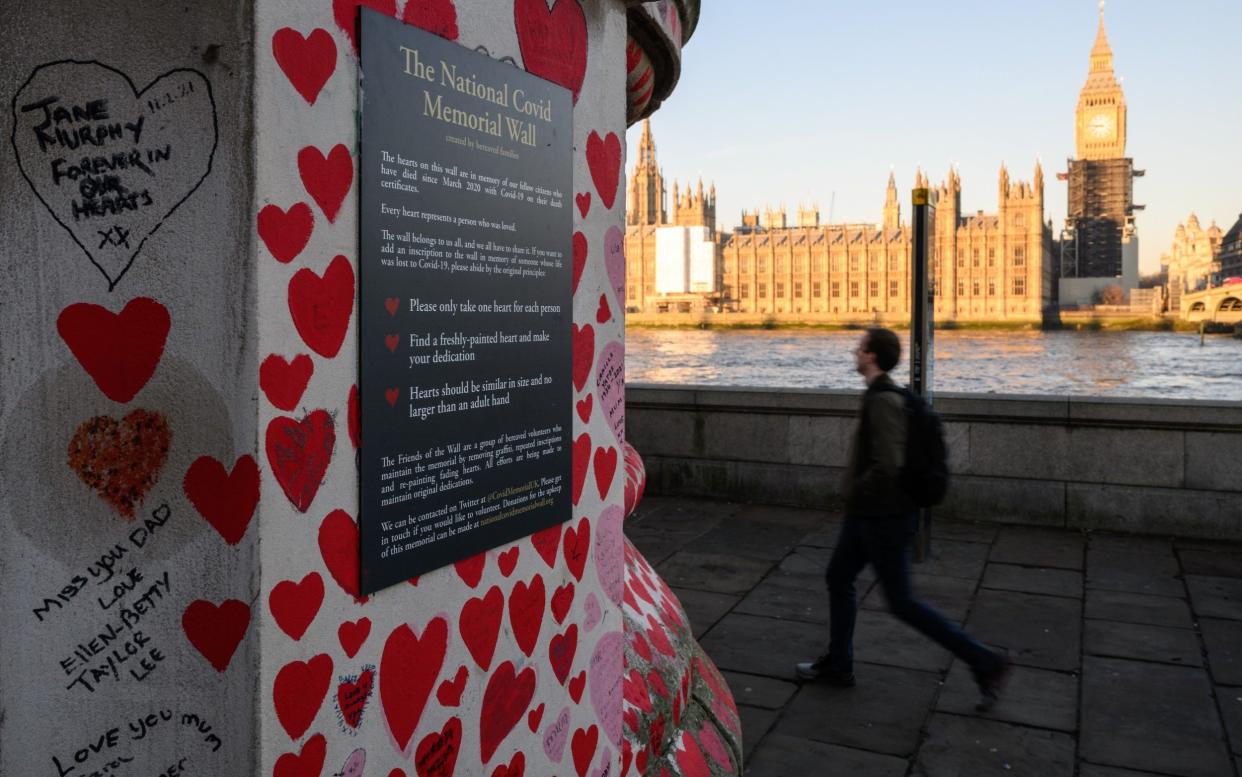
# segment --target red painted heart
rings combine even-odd
[[[374,670],[368,669],[361,672],[355,680],[342,682],[337,688],[337,704],[343,720],[350,728],[357,729],[361,723],[363,714],[372,692],[374,679]]]
[[[288,263],[298,256],[305,247],[313,231],[314,219],[310,206],[298,201],[287,212],[274,204],[270,204],[261,209],[257,217],[257,227],[258,233],[268,250],[276,260],[282,263]]]
[[[605,294],[600,294],[599,303],[596,314],[596,321],[601,324],[605,323],[612,318],[612,314]]]
[[[452,0],[421,0],[417,2],[407,2],[402,17],[403,21],[451,41],[458,40],[457,14]]]
[[[462,664],[453,679],[443,681],[438,687],[436,696],[439,703],[445,707],[455,707],[460,705],[461,695],[464,690],[469,674],[467,667]]]
[[[298,582],[287,580],[277,583],[272,589],[268,597],[269,608],[278,626],[295,641],[300,640],[320,609],[324,596],[324,586],[322,578],[317,572],[311,572]]]
[[[536,708],[531,709],[527,716],[527,721],[529,729],[533,733],[537,732],[545,710],[546,704],[541,702]]]
[[[595,351],[595,333],[592,325],[586,324],[580,327],[576,324],[572,324],[572,380],[577,391],[582,391],[588,379],[594,359]]]
[[[398,334],[389,334],[384,337],[385,344],[391,353],[395,353],[400,341],[400,338]]]
[[[568,568],[577,580],[581,581],[586,561],[589,555],[590,539],[590,523],[585,517],[579,520],[576,528],[566,528],[564,535],[564,554]]]
[[[387,311],[391,316],[395,316],[400,302],[399,298],[395,297],[390,297],[385,299],[384,304]]]
[[[500,572],[505,577],[509,577],[515,569],[520,553],[520,548],[515,545],[509,549],[499,554],[497,559]]]
[[[571,454],[572,498],[572,504],[576,506],[579,502],[590,464],[590,456],[592,448],[592,443],[589,435],[585,432],[573,441]]]
[[[514,7],[515,25],[525,70],[570,90],[576,104],[586,72],[588,44],[585,15],[577,0],[559,0],[550,8],[545,0],[515,0]]]
[[[275,31],[272,40],[272,49],[275,60],[296,90],[309,104],[313,105],[323,87],[336,68],[337,49],[335,42],[327,30],[315,29],[306,37],[294,29],[286,27]]]
[[[542,624],[546,603],[546,593],[542,575],[536,575],[528,585],[524,580],[517,583],[510,594],[508,605],[510,627],[518,646],[526,656],[532,656]]]
[[[521,751],[517,751],[512,757],[508,764],[499,764],[493,771],[491,777],[523,777],[525,765],[525,756]]]
[[[573,734],[571,740],[571,749],[574,765],[579,777],[584,777],[592,762],[598,743],[599,731],[597,725],[592,725],[585,729],[577,729]]]
[[[364,617],[354,621],[345,621],[338,628],[338,639],[347,657],[352,658],[356,655],[369,636],[372,624],[369,618]]]
[[[360,429],[358,389],[356,384],[351,386],[347,401],[347,420],[348,432],[353,448],[358,449],[360,442]]]
[[[572,239],[572,278],[571,293],[576,293],[588,256],[589,249],[588,242],[584,234],[580,232],[574,232]]]
[[[400,394],[399,389],[395,388],[389,388],[384,391],[386,402],[392,407],[394,407],[399,398]]]
[[[432,732],[421,740],[415,751],[414,762],[417,777],[452,777],[462,744],[462,726],[460,718],[454,717],[448,720],[439,732]]]
[[[486,563],[486,553],[480,553],[460,561],[454,563],[455,569],[460,578],[471,588],[477,587],[481,579]]]
[[[485,689],[480,714],[479,726],[481,757],[483,763],[489,762],[496,750],[526,712],[535,691],[536,678],[534,669],[528,666],[518,674],[512,662],[506,661],[492,674]]]
[[[128,403],[147,384],[157,367],[163,354],[171,322],[167,309],[157,301],[144,297],[132,299],[117,315],[98,305],[79,303],[66,307],[57,318],[57,330],[74,356],[105,396],[118,403]]]
[[[296,740],[302,736],[314,721],[329,689],[333,667],[332,658],[326,654],[318,654],[306,662],[292,661],[280,669],[275,678],[272,696],[277,718],[291,739]]]
[[[259,385],[271,404],[280,410],[291,411],[296,408],[312,376],[314,369],[312,358],[305,354],[299,354],[290,362],[278,354],[269,354],[260,365],[259,374]]]
[[[307,346],[326,359],[336,357],[345,338],[353,309],[355,294],[355,275],[350,263],[344,256],[336,255],[322,277],[307,268],[298,269],[288,284],[288,306],[295,327]]]
[[[597,449],[594,455],[594,469],[596,483],[601,499],[605,499],[614,477],[619,458],[617,449],[613,447]]]
[[[163,415],[138,408],[119,421],[109,416],[98,416],[85,421],[74,433],[67,450],[67,464],[87,486],[93,489],[125,519],[133,520],[136,508],[156,482],[171,444],[171,433]]]
[[[583,192],[575,195],[575,202],[582,218],[586,217],[590,209],[592,196],[590,192]]]
[[[297,164],[304,187],[330,222],[334,222],[341,206],[352,185],[354,172],[354,163],[347,147],[343,144],[336,144],[326,156],[315,146],[306,146],[297,153]]]
[[[407,624],[396,627],[390,634],[383,648],[379,674],[380,698],[389,729],[396,741],[400,751],[405,751],[415,730],[443,665],[447,647],[448,625],[444,618],[438,617],[427,623],[420,638]]]
[[[575,593],[575,587],[573,582],[569,581],[558,587],[551,598],[551,609],[554,620],[559,624],[563,622],[568,613],[574,599]]]
[[[334,420],[327,411],[320,409],[309,413],[300,421],[281,416],[271,419],[266,430],[265,445],[269,465],[275,478],[290,501],[298,511],[305,512],[311,505],[327,470],[335,444]]]
[[[229,545],[237,545],[246,532],[259,500],[260,479],[257,464],[251,455],[242,455],[235,463],[230,473],[219,461],[209,456],[200,457],[191,464],[183,480],[183,490],[195,508]]]
[[[181,621],[183,631],[191,644],[218,672],[225,672],[249,625],[251,614],[250,607],[242,601],[231,599],[225,600],[218,606],[207,600],[199,599],[192,602],[183,613]]]
[[[576,655],[578,639],[578,628],[576,624],[572,624],[564,633],[553,636],[549,644],[549,661],[559,682],[564,686]]]
[[[366,601],[367,597],[359,595],[358,528],[352,517],[345,510],[337,509],[328,514],[321,523],[318,535],[318,542],[322,557],[331,575],[343,591],[359,601]]]
[[[554,567],[561,536],[562,526],[558,523],[534,533],[531,537],[531,541],[536,551],[549,567]]]
[[[485,670],[489,669],[494,653],[504,610],[504,596],[499,586],[493,586],[484,597],[471,598],[464,604],[459,622],[459,631],[468,650],[478,665]]]
[[[585,669],[569,681],[568,690],[571,698],[575,704],[580,702],[585,687],[586,677]]]
[[[616,133],[610,131],[603,139],[594,129],[587,138],[586,157],[591,176],[604,208],[612,209],[615,200],[620,178],[621,160],[621,143]]]
[[[323,768],[326,755],[326,738],[321,734],[316,734],[307,740],[298,754],[288,753],[283,754],[278,758],[274,767],[273,777],[320,777]]]
[[[589,423],[593,407],[593,394],[588,393],[586,397],[576,403],[576,409],[579,417],[584,425]]]

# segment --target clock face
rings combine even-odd
[[[1105,113],[1099,113],[1091,117],[1088,122],[1087,129],[1090,135],[1095,138],[1106,138],[1112,133],[1113,123],[1112,117]]]

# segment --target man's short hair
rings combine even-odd
[[[901,346],[898,336],[892,331],[886,328],[873,327],[866,330],[867,338],[866,350],[877,355],[877,365],[883,372],[888,372],[894,368],[900,360]]]

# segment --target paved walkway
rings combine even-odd
[[[822,575],[840,523],[825,512],[652,496],[627,523],[627,533],[679,595],[699,639],[730,682],[743,719],[748,777],[1028,775],[1035,777],[1129,777],[1242,777],[1242,545],[978,524],[936,523],[931,560],[914,566],[916,593],[987,643],[1008,648],[1015,667],[1006,693],[996,708],[982,717],[973,711],[977,695],[964,665],[889,615],[869,569],[860,582],[861,607],[856,637],[857,687],[848,690],[792,682],[794,663],[816,657],[826,646],[828,608]]]

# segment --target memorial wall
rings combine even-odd
[[[626,121],[626,7],[612,0],[418,0],[209,2],[191,5],[6,2],[0,33],[7,163],[0,167],[0,234],[4,239],[0,377],[0,615],[7,627],[0,643],[0,773],[66,775],[617,775],[621,768],[623,404],[621,139]]]

